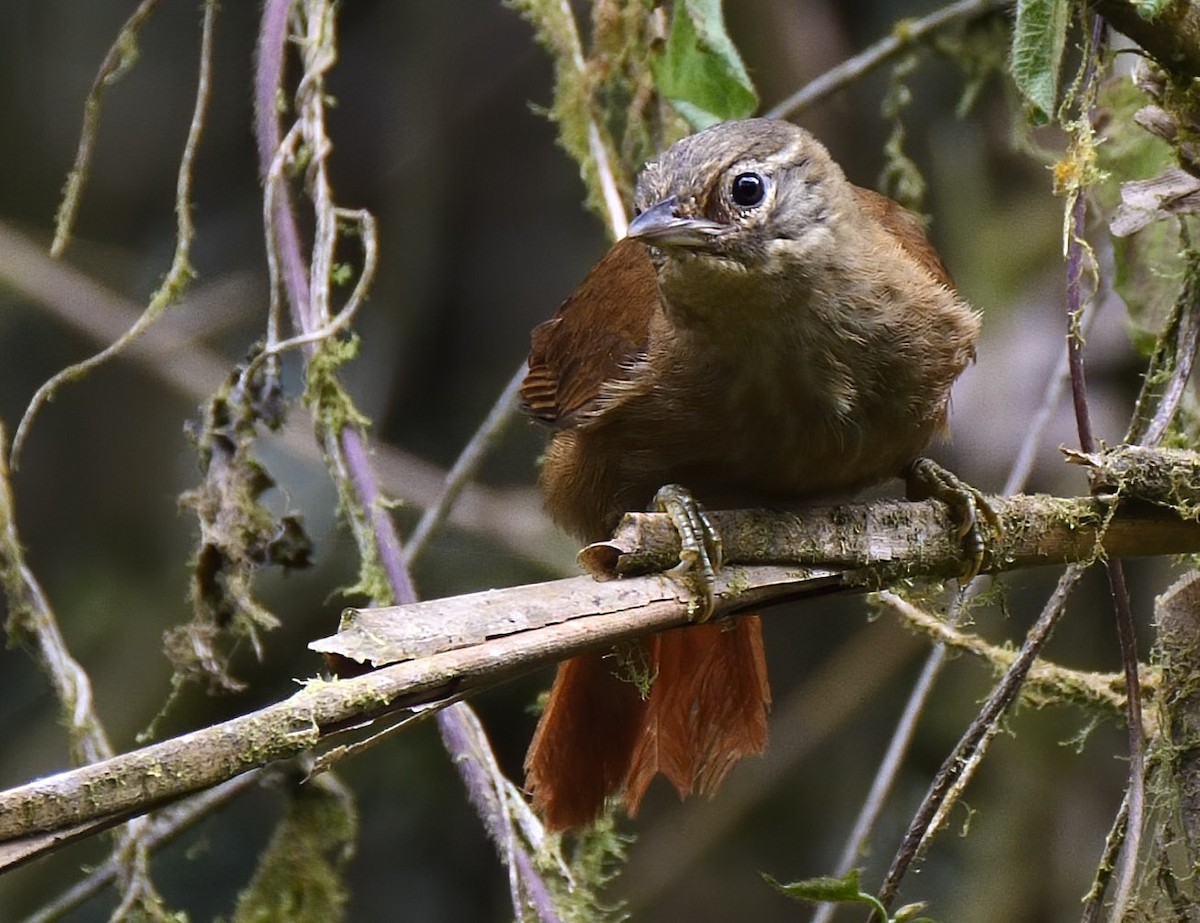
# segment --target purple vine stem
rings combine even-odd
[[[1116,873],[1115,895],[1112,901],[1111,920],[1122,920],[1136,881],[1138,853],[1144,816],[1144,744],[1139,684],[1137,643],[1123,563],[1119,557],[1106,562],[1117,631],[1127,688],[1127,713],[1129,758],[1128,789],[1129,809],[1125,843]],[[1083,237],[1086,214],[1086,199],[1083,189],[1078,189],[1071,207],[1067,256],[1067,346],[1073,402],[1081,452],[1094,453],[1096,444],[1088,406],[1082,341],[1078,328],[1084,307],[1083,284],[1085,253]],[[1087,106],[1098,72],[1097,62],[1103,53],[1105,26],[1103,17],[1093,16],[1089,54],[1082,83],[1082,98]]]
[[[338,434],[352,486],[371,523],[380,559],[396,603],[416,602],[416,594],[392,519],[379,501],[381,497],[361,431],[347,425]],[[292,0],[272,0],[264,7],[255,77],[255,116],[260,168],[264,184],[269,182],[268,172],[282,140],[276,104],[281,83],[289,17]],[[289,191],[286,184],[280,182],[273,198],[273,215],[278,253],[294,326],[301,333],[312,333],[320,326],[312,314],[308,275]],[[303,346],[309,356],[316,348],[315,342]]]
[[[515,866],[526,900],[543,923],[556,923],[559,919],[553,898],[526,850],[512,839],[508,813],[489,771],[474,754],[488,747],[486,736],[475,732],[476,724],[468,706],[462,702],[438,712],[437,720],[442,740],[466,786],[469,799],[504,858]],[[261,21],[255,75],[255,129],[261,173],[265,187],[272,163],[283,140],[276,107],[282,85],[285,51],[288,46],[288,25],[295,0],[266,0]],[[353,490],[370,519],[379,557],[396,603],[414,602],[416,596],[401,544],[390,515],[379,501],[381,497],[362,432],[346,426],[338,435]],[[281,182],[274,195],[273,218],[277,251],[294,326],[301,333],[312,333],[319,325],[312,315],[308,273],[289,190]],[[316,344],[308,344],[304,348],[310,356]],[[520,916],[523,908],[515,906],[514,911]]]

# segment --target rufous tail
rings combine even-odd
[[[551,830],[578,828],[594,822],[608,797],[622,793],[625,811],[633,817],[651,780],[661,771],[684,797],[695,792],[711,796],[736,762],[742,757],[763,752],[767,741],[767,715],[770,699],[759,617],[755,614],[728,621],[709,623],[658,634],[640,642],[645,663],[603,653],[582,655],[561,664],[525,761],[526,783],[535,807]],[[630,674],[643,672],[652,682],[648,694]]]

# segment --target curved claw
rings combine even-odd
[[[983,494],[929,458],[917,458],[904,471],[909,499],[937,499],[948,506],[955,521],[957,535],[962,543],[967,565],[958,579],[963,587],[979,574],[986,556],[987,546],[980,523],[981,517],[995,536],[1003,536],[1003,529],[999,518]]]
[[[654,510],[668,514],[680,538],[680,562],[668,572],[684,580],[694,595],[689,605],[689,613],[694,621],[702,622],[711,617],[715,608],[714,590],[715,584],[715,571],[723,564],[723,549],[720,537],[703,509],[687,489],[677,484],[666,484],[656,492],[653,503]]]

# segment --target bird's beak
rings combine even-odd
[[[654,205],[635,217],[629,224],[626,237],[640,239],[652,245],[691,248],[701,247],[728,230],[725,225],[701,219],[678,215],[678,200],[673,196]]]

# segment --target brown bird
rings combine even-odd
[[[645,167],[636,186],[637,215],[623,238],[601,259],[553,319],[535,328],[522,398],[526,411],[554,427],[539,479],[555,521],[586,542],[606,538],[623,512],[684,497],[680,483],[709,508],[776,507],[847,492],[910,472],[927,443],[944,426],[952,384],[973,357],[980,319],[959,296],[915,216],[884,196],[852,185],[819,141],[786,121],[754,119],[720,124],[683,139]],[[649,691],[631,679],[628,658],[598,651],[562,663],[526,759],[527,787],[550,829],[574,828],[594,821],[609,796],[621,795],[632,816],[653,776],[662,771],[681,793],[712,793],[739,758],[765,749],[769,697],[759,618],[752,616],[663,633],[641,641],[637,671],[653,680]]]

